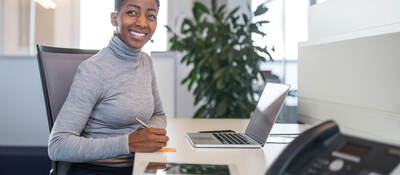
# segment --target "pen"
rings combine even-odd
[[[156,152],[176,152],[176,148],[172,148],[164,147],[160,149]],[[150,127],[138,118],[136,116],[136,120],[145,128],[149,128]]]
[[[138,118],[136,116],[136,120],[143,126],[145,127],[143,128],[148,128],[150,127]]]

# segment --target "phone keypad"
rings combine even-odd
[[[315,160],[305,169],[306,170],[300,174],[307,175],[318,175],[347,174],[351,174],[352,170],[353,170],[352,163],[341,159],[335,159],[319,158]]]

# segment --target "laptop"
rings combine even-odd
[[[267,83],[259,100],[255,110],[252,115],[249,123],[246,129],[245,133],[186,133],[187,140],[191,143],[193,147],[200,148],[259,148],[263,147],[271,130],[274,123],[279,115],[280,110],[281,110],[289,90],[289,85],[273,83]]]

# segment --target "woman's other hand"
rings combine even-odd
[[[129,151],[132,152],[153,152],[158,150],[162,147],[166,146],[167,143],[169,139],[166,135],[166,130],[162,128],[143,128],[145,129],[138,130],[134,132],[129,135]]]

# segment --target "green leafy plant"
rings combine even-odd
[[[269,9],[262,4],[250,15],[244,14],[237,14],[240,6],[230,11],[226,11],[226,4],[218,5],[216,0],[212,0],[210,9],[200,2],[195,2],[192,9],[193,18],[185,18],[181,26],[181,34],[174,33],[167,25],[168,31],[174,35],[169,40],[171,44],[170,50],[174,51],[183,52],[183,57],[180,61],[193,68],[184,80],[180,83],[188,85],[188,91],[194,88],[193,93],[195,97],[194,105],[200,105],[193,118],[248,118],[250,114],[255,108],[256,103],[254,82],[259,80],[263,75],[260,72],[260,63],[266,61],[265,54],[272,60],[272,58],[269,52],[274,49],[256,46],[252,38],[253,34],[265,36],[264,32],[259,30],[260,26],[269,22],[264,20],[256,22],[252,21],[253,17],[261,15],[267,12]],[[248,5],[249,12],[251,11]]]

